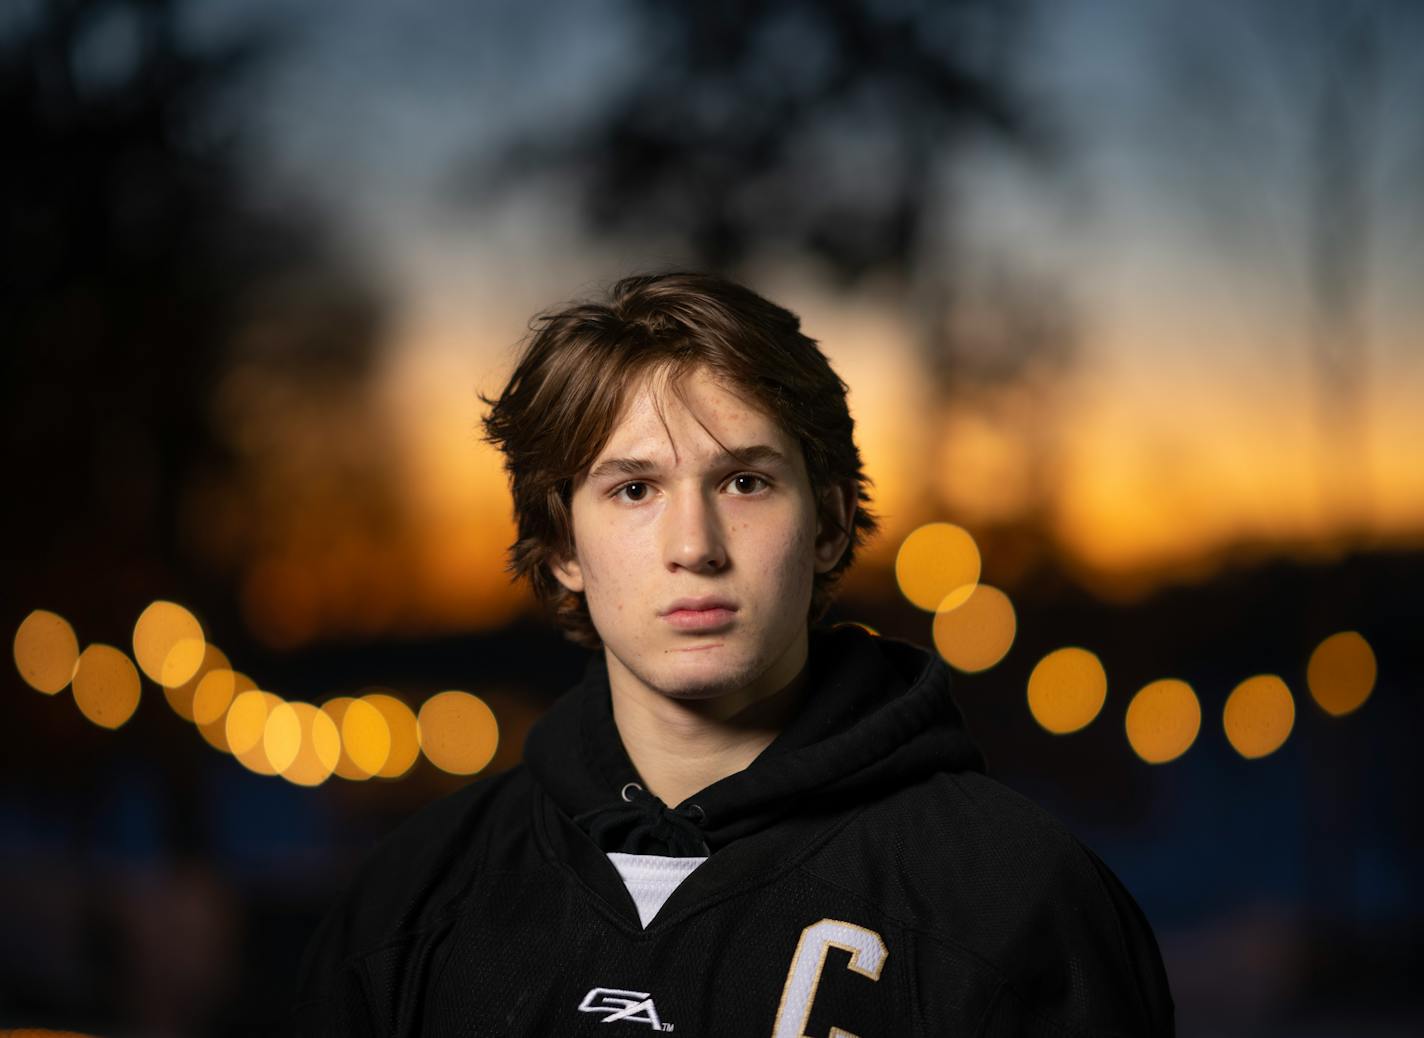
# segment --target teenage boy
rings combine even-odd
[[[729,281],[698,274],[625,278],[605,299],[542,315],[485,427],[506,457],[519,529],[510,568],[530,583],[568,636],[593,651],[584,676],[530,732],[521,766],[471,785],[416,815],[375,851],[307,951],[295,1031],[335,1035],[631,1035],[655,1031],[724,1036],[1171,1035],[1174,1011],[1158,949],[1145,916],[1110,870],[1045,812],[988,777],[950,697],[948,668],[932,653],[852,626],[819,626],[837,579],[875,528],[844,386],[792,313]]]

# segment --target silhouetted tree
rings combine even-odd
[[[7,159],[0,166],[0,302],[4,331],[0,407],[10,497],[0,522],[16,610],[52,601],[65,612],[129,617],[137,596],[200,593],[209,572],[194,547],[190,495],[196,483],[256,478],[243,471],[264,460],[242,452],[231,425],[219,425],[214,402],[225,373],[238,361],[276,380],[321,387],[361,385],[373,354],[381,309],[360,270],[338,256],[322,216],[296,199],[262,199],[254,189],[234,106],[235,93],[277,40],[270,33],[200,50],[184,34],[177,0],[55,0],[14,19],[0,43],[0,119],[5,127]],[[203,604],[217,611],[233,596],[211,592]]]
[[[1061,147],[1041,105],[1032,102],[1021,75],[1029,5],[968,0],[923,4],[841,0],[741,0],[724,4],[669,4],[641,0],[628,6],[634,26],[631,71],[586,121],[554,130],[533,126],[494,156],[474,156],[457,179],[465,198],[481,201],[535,176],[550,176],[574,189],[592,235],[629,237],[698,265],[733,272],[769,258],[809,259],[822,277],[841,290],[872,284],[917,321],[929,371],[946,406],[1019,379],[1031,363],[1061,366],[1068,358],[1067,311],[1062,297],[1004,260],[979,273],[960,232],[965,205],[961,163],[976,150],[994,146],[1032,166],[1051,166]],[[977,334],[960,335],[972,310]],[[1001,311],[1028,301],[1023,314]]]

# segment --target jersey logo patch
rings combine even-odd
[[[822,976],[828,949],[833,947],[851,954],[847,969],[877,982],[889,953],[880,934],[859,925],[841,920],[826,918],[804,928],[797,945],[785,983],[771,1038],[805,1038],[805,1030]],[[857,1038],[853,1034],[841,1028],[832,1026],[829,1038]]]
[[[670,1032],[674,1030],[673,1024],[661,1022],[650,993],[627,990],[595,987],[586,994],[578,1007],[579,1011],[607,1014],[602,1023],[624,1022],[645,1024],[657,1031]]]

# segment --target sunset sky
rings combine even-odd
[[[758,277],[756,287],[798,312],[847,381],[886,533],[869,558],[887,562],[903,535],[925,520],[926,489],[937,488],[967,526],[1008,517],[1031,491],[1021,452],[1023,428],[1040,422],[1056,485],[1054,534],[1085,571],[1137,587],[1174,573],[1192,574],[1222,546],[1245,541],[1310,553],[1353,527],[1367,540],[1416,541],[1424,522],[1424,354],[1420,344],[1421,207],[1415,187],[1424,168],[1424,137],[1407,104],[1421,87],[1418,63],[1381,56],[1364,155],[1357,370],[1363,372],[1358,431],[1321,390],[1311,352],[1316,321],[1309,274],[1309,91],[1281,88],[1310,81],[1310,33],[1218,3],[1196,6],[1190,23],[1175,5],[1099,0],[1051,7],[1033,32],[1030,83],[1061,126],[1068,153],[1060,169],[1040,174],[990,154],[958,171],[976,254],[1007,259],[1059,285],[1071,307],[1077,356],[1051,387],[1051,412],[1032,398],[930,420],[911,327],[874,289],[835,296],[804,270],[783,264]],[[520,125],[568,125],[637,58],[619,3],[568,3],[535,19],[517,4],[428,3],[393,13],[381,2],[217,5],[197,29],[218,35],[248,20],[271,16],[297,33],[242,103],[264,145],[263,168],[274,189],[295,189],[331,212],[384,284],[395,310],[377,394],[399,437],[402,485],[427,594],[460,601],[474,582],[495,589],[511,529],[499,460],[478,440],[478,391],[496,393],[531,313],[670,258],[650,249],[587,239],[568,200],[531,187],[489,207],[456,205],[450,170]],[[1170,44],[1196,32],[1234,78],[1197,87]],[[494,591],[486,621],[501,615],[507,597]],[[1230,110],[1212,109],[1229,86]]]

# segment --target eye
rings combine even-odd
[[[648,487],[646,483],[634,481],[624,484],[615,490],[612,495],[616,498],[621,497],[627,492],[625,500],[636,502],[643,500],[646,496]]]
[[[761,476],[749,473],[742,473],[733,477],[729,484],[739,488],[739,493],[735,496],[750,496],[762,488],[770,485],[768,480]]]

